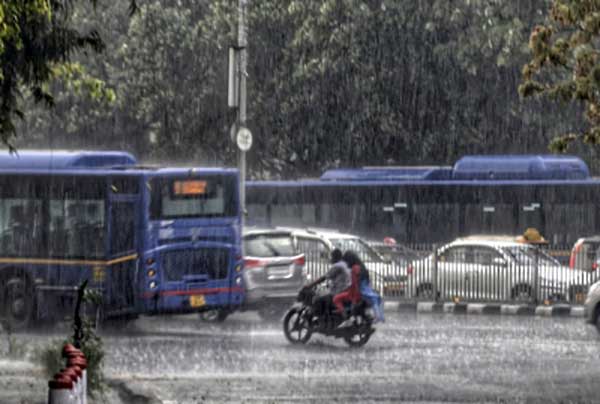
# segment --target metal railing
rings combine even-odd
[[[502,254],[492,247],[464,247],[456,246],[452,249],[442,250],[430,248],[438,254],[429,253],[426,257],[409,260],[404,256],[392,257],[393,265],[380,274],[383,280],[382,293],[387,300],[408,300],[490,302],[544,304],[557,303],[582,304],[590,285],[600,280],[600,270],[596,269],[596,261],[579,257],[571,261],[585,264],[572,268],[559,262],[542,249],[526,246],[522,248],[506,248]]]

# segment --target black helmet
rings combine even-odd
[[[331,252],[330,259],[331,257],[331,263],[335,263],[340,261],[342,258],[342,251],[338,248],[334,248]]]

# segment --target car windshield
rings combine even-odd
[[[341,238],[337,239],[331,239],[331,242],[338,248],[344,252],[345,251],[350,250],[356,253],[362,261],[367,262],[379,262],[383,261],[382,257],[369,246],[362,240],[358,238]]]
[[[533,248],[522,246],[524,247],[508,247],[502,248],[505,252],[515,259],[516,262],[520,264],[529,264],[533,263],[534,255],[534,250]],[[550,256],[543,251],[537,249],[538,255],[539,264],[549,266],[560,266],[560,263],[554,258]]]
[[[244,239],[245,254],[248,256],[259,257],[271,257],[292,256],[296,255],[290,235],[284,234],[260,234],[245,236]]]

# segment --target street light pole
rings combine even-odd
[[[238,68],[238,79],[239,89],[238,93],[239,99],[237,121],[237,130],[246,127],[246,102],[247,52],[247,38],[246,15],[247,0],[239,0],[238,5],[238,25],[237,46],[240,50],[240,54]],[[245,189],[246,167],[246,151],[239,147],[238,151],[239,183],[240,204],[242,212],[242,225],[245,225],[246,211]]]

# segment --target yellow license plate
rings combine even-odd
[[[196,308],[204,306],[206,304],[204,295],[194,295],[190,296],[190,306],[194,308]]]

